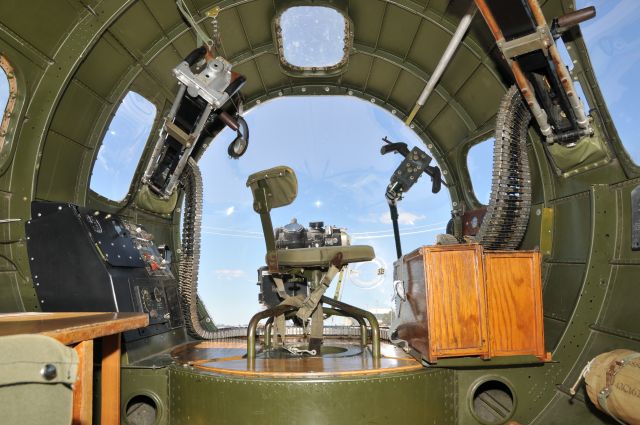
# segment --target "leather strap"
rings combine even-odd
[[[606,386],[598,393],[598,402],[605,412],[621,425],[626,425],[626,423],[617,418],[608,408],[607,401],[611,394],[617,373],[629,362],[637,358],[640,358],[640,353],[633,353],[620,360],[615,360],[610,365],[606,375]]]

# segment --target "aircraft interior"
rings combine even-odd
[[[0,5],[0,77],[6,76],[8,97],[0,129],[0,416],[10,424],[380,424],[543,425],[640,424],[640,166],[631,158],[638,141],[621,139],[596,76],[580,25],[601,18],[594,6],[577,7],[575,0],[3,0]],[[202,159],[211,146],[224,143],[224,160],[239,165],[258,137],[245,114],[279,98],[299,98],[311,103],[330,96],[355,98],[385,110],[421,140],[415,145],[388,136],[378,142],[375,155],[394,163],[382,199],[395,249],[387,286],[394,293],[388,321],[364,306],[338,296],[347,269],[376,260],[376,248],[327,221],[277,223],[278,211],[301,211],[300,194],[308,190],[292,164],[266,165],[240,176],[258,227],[249,242],[261,250],[254,296],[260,301],[246,326],[223,326],[202,296],[204,188],[228,185],[203,179]],[[140,159],[124,144],[113,156],[134,173],[121,198],[96,192],[92,181],[110,126],[130,95],[148,110],[149,123],[127,136],[140,141]],[[445,196],[450,215],[443,231],[412,246],[402,234],[402,201],[421,190]],[[335,58],[297,43],[298,37],[327,27],[288,26],[315,8],[335,17],[339,36]],[[491,193],[485,203],[474,190],[468,157],[486,139],[493,139],[493,152],[477,160],[491,165]]]

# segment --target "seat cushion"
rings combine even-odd
[[[289,249],[283,249],[277,250],[278,263],[282,266],[305,267],[328,267],[332,258],[340,251],[343,255],[343,264],[370,261],[376,257],[372,246],[362,245],[353,245],[351,246],[338,246],[311,248]]]

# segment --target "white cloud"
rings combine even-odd
[[[427,217],[423,215],[418,215],[410,212],[400,211],[398,220],[399,224],[406,225],[414,225],[418,222],[425,219]],[[386,224],[390,224],[392,223],[389,211],[380,216],[380,222]]]
[[[225,210],[226,217],[227,216],[231,216],[235,211],[235,207],[233,206],[231,206]]]
[[[216,278],[223,280],[232,280],[241,278],[247,275],[246,274],[245,271],[238,269],[214,269],[213,272]]]

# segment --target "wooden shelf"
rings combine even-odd
[[[98,338],[102,339],[101,405],[101,425],[120,425],[120,382],[121,332],[148,326],[148,315],[141,313],[124,313],[62,312],[60,313],[22,313],[0,314],[0,336],[22,334],[42,334],[53,338],[66,345],[72,345],[79,355],[78,380],[74,386],[73,425],[92,425],[93,341]]]

